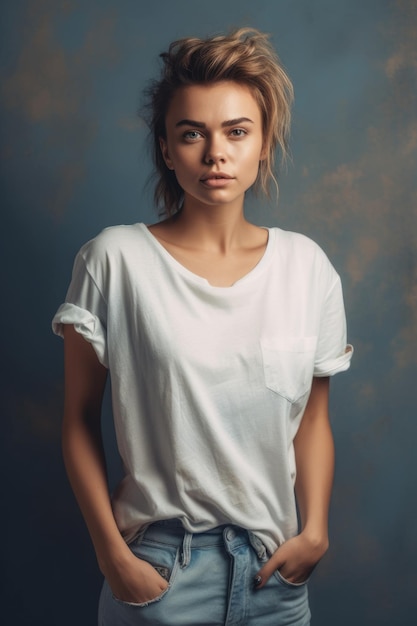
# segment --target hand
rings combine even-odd
[[[149,602],[161,595],[163,591],[167,589],[169,585],[167,581],[147,562],[140,559],[130,552],[123,562],[124,563],[117,566],[112,564],[103,572],[114,595],[118,599],[125,602],[134,603],[144,603]]]
[[[290,539],[280,546],[268,561],[257,574],[255,578],[256,589],[262,588],[266,583],[275,570],[279,570],[280,574],[291,583],[298,584],[306,581],[315,567],[327,550],[328,542],[313,540],[303,532],[298,535]],[[260,583],[256,582],[260,579]]]

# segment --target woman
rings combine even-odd
[[[345,317],[339,277],[318,245],[301,235],[255,226],[244,218],[244,196],[253,185],[266,191],[273,176],[273,159],[277,146],[285,157],[293,88],[264,34],[246,29],[206,40],[188,39],[173,43],[165,55],[162,76],[148,91],[157,178],[155,197],[166,218],[150,227],[140,224],[108,228],[79,251],[67,297],[54,318],[54,330],[65,337],[65,407],[63,425],[63,449],[68,475],[87,524],[105,580],[100,600],[99,625],[168,625],[230,624],[306,626],[310,619],[306,581],[328,546],[327,521],[333,470],[333,444],[328,415],[329,376],[348,368],[353,349],[346,345]],[[101,402],[108,372],[111,378],[113,410],[119,450],[126,474],[110,500],[100,430]],[[294,485],[300,516],[298,529]]]

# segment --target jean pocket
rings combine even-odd
[[[304,587],[308,582],[309,578],[299,583],[295,583],[291,582],[282,576],[282,575],[279,570],[275,570],[274,572],[274,576],[278,581],[281,584],[289,588],[293,588],[295,589]]]
[[[261,346],[265,383],[268,388],[291,403],[297,402],[310,390],[314,368],[314,358],[317,341],[317,336],[300,337],[276,336],[265,340],[261,340]]]
[[[146,607],[162,600],[172,588],[179,565],[179,549],[158,543],[145,538],[138,542],[134,542],[129,546],[131,550],[136,557],[149,563],[158,573],[163,578],[167,581],[168,586],[162,593],[148,601],[143,603],[126,602],[113,595],[113,599],[119,604],[128,607],[137,608]]]

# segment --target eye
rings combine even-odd
[[[185,138],[184,139],[193,141],[198,139],[202,136],[200,132],[196,130],[192,130],[185,132],[183,136]]]
[[[241,128],[236,128],[231,131],[231,135],[234,137],[238,137],[239,138],[244,136],[247,135],[247,131],[245,129]]]

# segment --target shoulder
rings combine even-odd
[[[134,266],[138,254],[143,255],[143,240],[144,236],[143,229],[146,228],[142,223],[123,225],[107,227],[96,236],[85,243],[78,252],[74,265],[74,272],[88,272],[97,282],[101,282],[113,275],[116,276],[127,268]],[[133,263],[128,259],[134,259]]]
[[[338,275],[324,250],[314,240],[303,234],[290,231],[286,231],[279,228],[273,228],[275,236],[275,243],[276,251],[281,263],[284,263],[291,271],[302,275],[310,280],[315,279],[324,279],[326,282],[331,283],[338,279]]]
[[[82,246],[81,251],[83,253],[92,251],[98,254],[104,252],[109,252],[114,251],[126,245],[137,244],[138,239],[140,239],[142,235],[142,229],[143,225],[139,222],[134,224],[126,225],[118,225],[107,227],[101,231],[98,235],[88,241]]]
[[[104,229],[95,237],[86,242],[80,249],[79,254],[86,262],[103,261],[117,258],[122,254],[127,252],[132,249],[137,249],[139,243],[143,237],[143,224],[137,222],[136,224],[111,226]]]
[[[271,229],[275,234],[275,240],[277,248],[285,255],[293,255],[300,258],[309,260],[316,259],[323,262],[328,262],[328,258],[324,251],[317,243],[307,236],[303,234],[295,232],[283,230],[279,228],[273,228]]]

